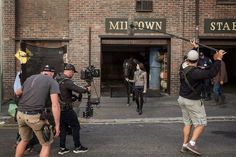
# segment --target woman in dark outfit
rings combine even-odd
[[[130,82],[134,82],[135,99],[136,101],[137,107],[137,111],[139,114],[140,115],[142,114],[143,102],[144,102],[143,99],[143,93],[146,93],[147,87],[147,74],[145,70],[144,65],[142,63],[138,63],[136,67],[136,71],[135,71],[133,80],[128,80],[130,79],[126,78],[126,81]]]

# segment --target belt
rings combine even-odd
[[[25,114],[30,115],[41,114],[43,112],[40,110],[37,110],[33,111],[19,111]]]

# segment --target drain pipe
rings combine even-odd
[[[0,1],[0,113],[2,110],[3,94],[3,75],[2,77],[3,73],[2,67],[3,63],[2,65],[3,61],[2,63],[3,59],[3,44],[4,46],[3,41],[3,7],[4,9],[3,5],[3,1]]]
[[[90,26],[89,28],[89,66],[91,66],[91,44],[92,40],[91,37],[92,31]]]

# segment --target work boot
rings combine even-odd
[[[139,115],[143,114],[142,113],[142,110],[143,104],[141,103],[139,107]]]
[[[140,106],[138,102],[137,105],[136,111],[139,112],[139,106]]]
[[[214,94],[214,100],[216,105],[219,105],[219,95]]]
[[[222,95],[220,96],[219,97],[219,106],[223,108],[223,107],[227,107],[225,105],[225,97],[226,96]]]

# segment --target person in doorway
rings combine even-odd
[[[187,58],[185,62],[181,64],[180,69],[180,88],[178,100],[179,105],[182,111],[183,120],[184,124],[183,131],[183,143],[182,147],[180,151],[185,152],[188,150],[198,155],[202,154],[197,147],[196,143],[202,133],[204,129],[207,124],[206,114],[204,106],[204,102],[201,100],[201,96],[202,82],[205,79],[209,79],[214,77],[218,72],[220,68],[221,60],[222,60],[224,51],[220,50],[214,54],[214,59],[215,61],[209,69],[201,69],[197,67],[197,63],[199,58],[199,54],[196,50],[198,46],[195,41],[191,41],[191,43],[194,47],[194,49],[189,51],[187,55]],[[192,137],[190,134],[193,127]]]
[[[211,79],[204,79],[203,82],[202,97],[205,101],[211,100]],[[209,69],[212,63],[211,59],[205,56],[203,52],[200,52],[199,54],[198,67],[202,69]]]
[[[70,151],[66,146],[66,137],[68,128],[69,126],[72,130],[72,134],[75,148],[74,147],[73,153],[80,153],[87,152],[88,148],[85,147],[81,144],[80,139],[80,124],[76,113],[73,109],[73,97],[72,92],[81,93],[85,93],[89,91],[90,91],[90,86],[84,87],[79,86],[74,83],[71,79],[74,75],[74,73],[78,73],[77,72],[74,66],[74,65],[66,63],[64,67],[64,72],[58,76],[56,78],[59,84],[61,93],[60,98],[61,111],[60,128],[61,133],[60,134],[60,149],[58,152],[59,155],[62,155],[70,152]]]
[[[213,88],[214,98],[216,105],[219,105],[221,107],[225,107],[225,96],[223,94],[223,85],[228,81],[227,72],[225,64],[225,63],[222,59],[221,63],[221,67],[220,70],[217,74],[213,79]]]
[[[133,80],[128,80],[130,79],[126,78],[126,81],[130,82],[134,82],[135,99],[136,100],[137,108],[136,110],[139,114],[140,115],[142,114],[143,110],[142,111],[143,107],[144,100],[143,97],[145,92],[146,94],[147,88],[147,74],[145,70],[144,65],[141,63],[140,63],[136,65],[136,71],[135,71]]]
[[[17,146],[16,150],[15,157],[19,157],[23,156],[26,147],[30,140],[32,136],[32,132],[34,132],[42,147],[41,148],[40,157],[48,157],[50,153],[51,144],[53,141],[53,131],[49,124],[48,120],[43,117],[43,111],[45,111],[45,105],[49,95],[52,103],[52,111],[55,123],[55,133],[54,137],[59,136],[60,131],[59,127],[60,123],[59,124],[60,116],[60,108],[58,100],[58,95],[60,92],[58,83],[53,79],[53,74],[54,76],[55,69],[54,69],[48,65],[46,65],[40,74],[33,75],[26,79],[22,87],[23,88],[16,89],[15,94],[20,97],[19,103],[18,105],[17,120],[19,128],[19,132],[21,137],[21,140]]]

